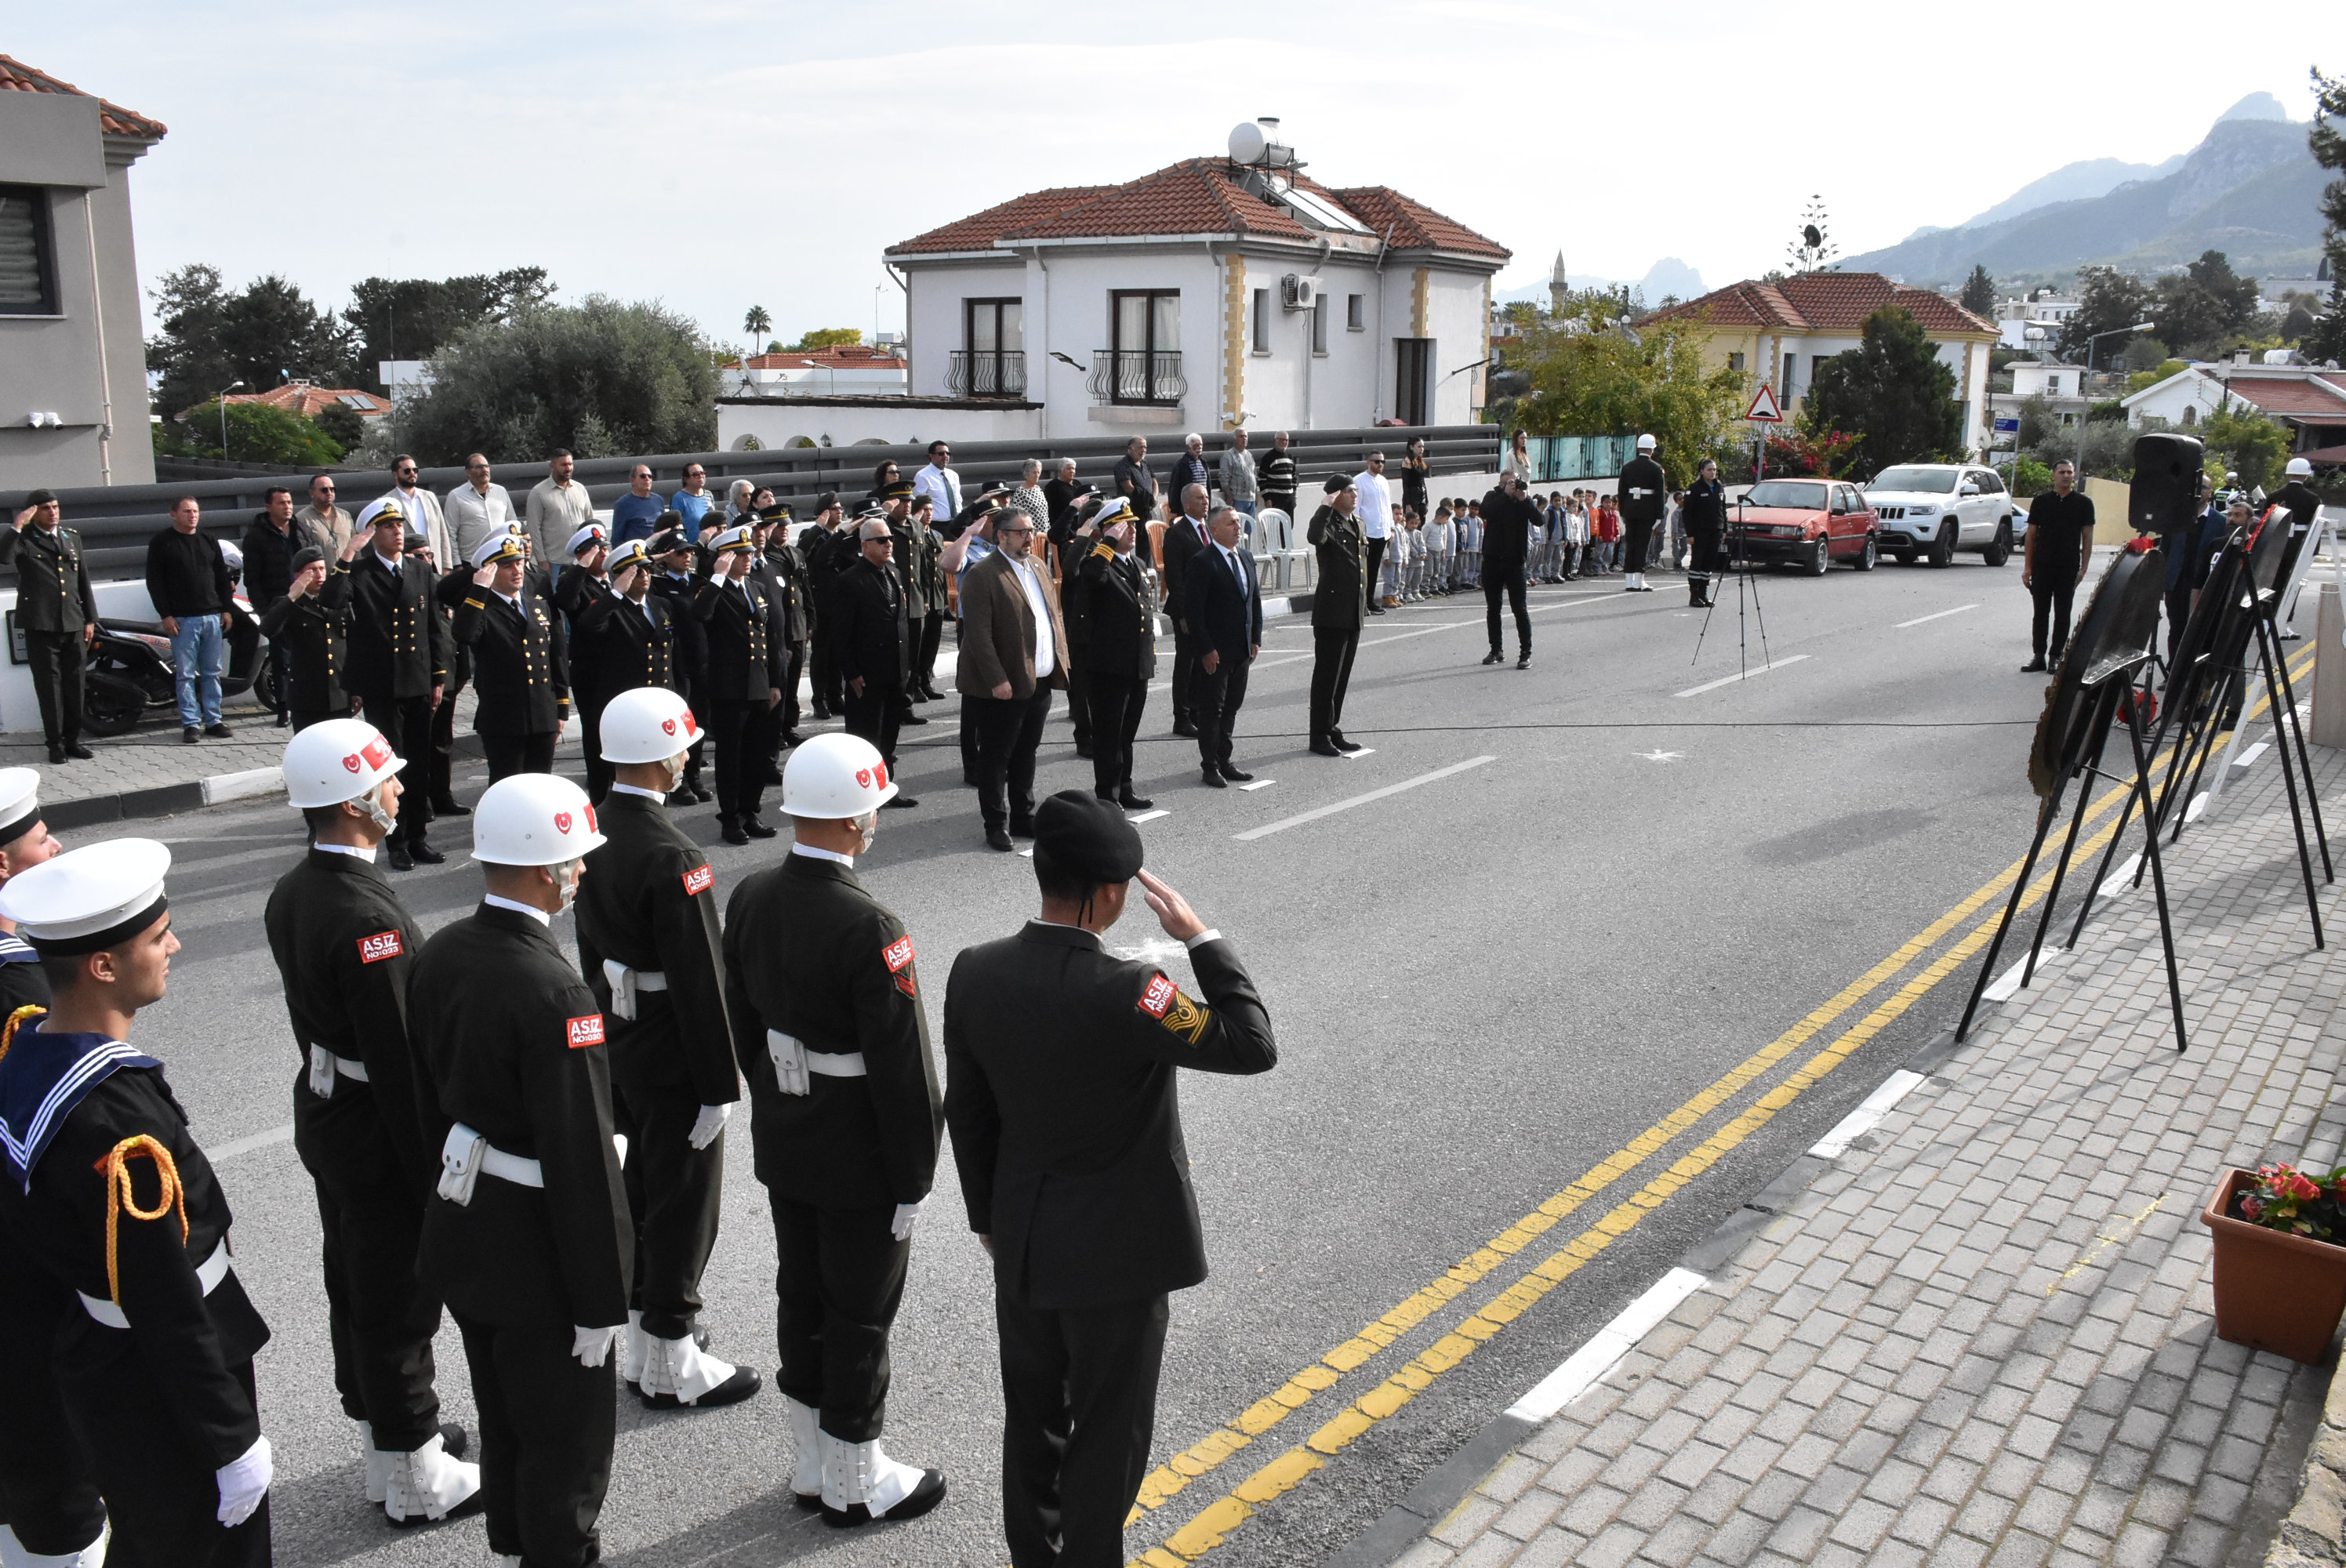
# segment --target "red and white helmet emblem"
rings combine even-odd
[[[343,764],[347,770],[355,773],[361,769],[362,764],[362,758],[354,753],[344,756]]]
[[[688,710],[680,716],[688,735],[697,734],[698,730],[697,721],[691,712]]]
[[[599,831],[598,825],[594,808],[590,802],[585,809],[586,825],[589,832]]]
[[[870,788],[872,784],[872,773],[870,769],[857,770],[856,778],[859,787]]]
[[[558,831],[566,834],[570,832],[572,824],[571,815],[566,811],[556,814],[554,820]]]
[[[662,722],[662,728],[665,733],[670,736],[675,736],[677,729],[676,720],[672,718]]]
[[[884,761],[877,766],[876,770],[878,786],[883,789],[887,787],[889,779]]]

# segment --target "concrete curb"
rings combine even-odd
[[[197,809],[280,794],[284,788],[281,769],[273,767],[214,775],[198,779],[44,803],[42,818],[53,830],[63,831],[128,820],[168,817]],[[477,736],[458,736],[452,749],[454,756],[477,757],[482,753]]]
[[[2264,1560],[2267,1568],[2328,1568],[2346,1562],[2346,1368],[2333,1370],[2294,1502]]]

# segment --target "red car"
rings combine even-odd
[[[1836,560],[1863,572],[1877,564],[1879,518],[1858,486],[1845,482],[1810,479],[1764,480],[1753,485],[1741,503],[1729,502],[1727,547],[1731,557],[1757,564],[1789,564],[1802,566],[1810,575],[1822,576]]]

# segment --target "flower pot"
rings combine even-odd
[[[2229,1215],[2236,1192],[2254,1182],[2253,1172],[2227,1168],[2199,1217],[2213,1239],[2216,1333],[2220,1339],[2311,1364],[2322,1360],[2346,1305],[2346,1247],[2267,1228]]]

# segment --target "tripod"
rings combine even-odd
[[[1748,677],[1748,643],[1749,620],[1756,619],[1763,648],[1763,669],[1772,664],[1764,622],[1764,613],[1756,580],[1749,571],[1748,536],[1743,515],[1746,499],[1738,497],[1736,521],[1732,530],[1729,565],[1738,585],[1739,677]],[[1698,645],[1689,665],[1698,662],[1711,618],[1719,604],[1715,592],[1709,596],[1702,627],[1698,631]]]

